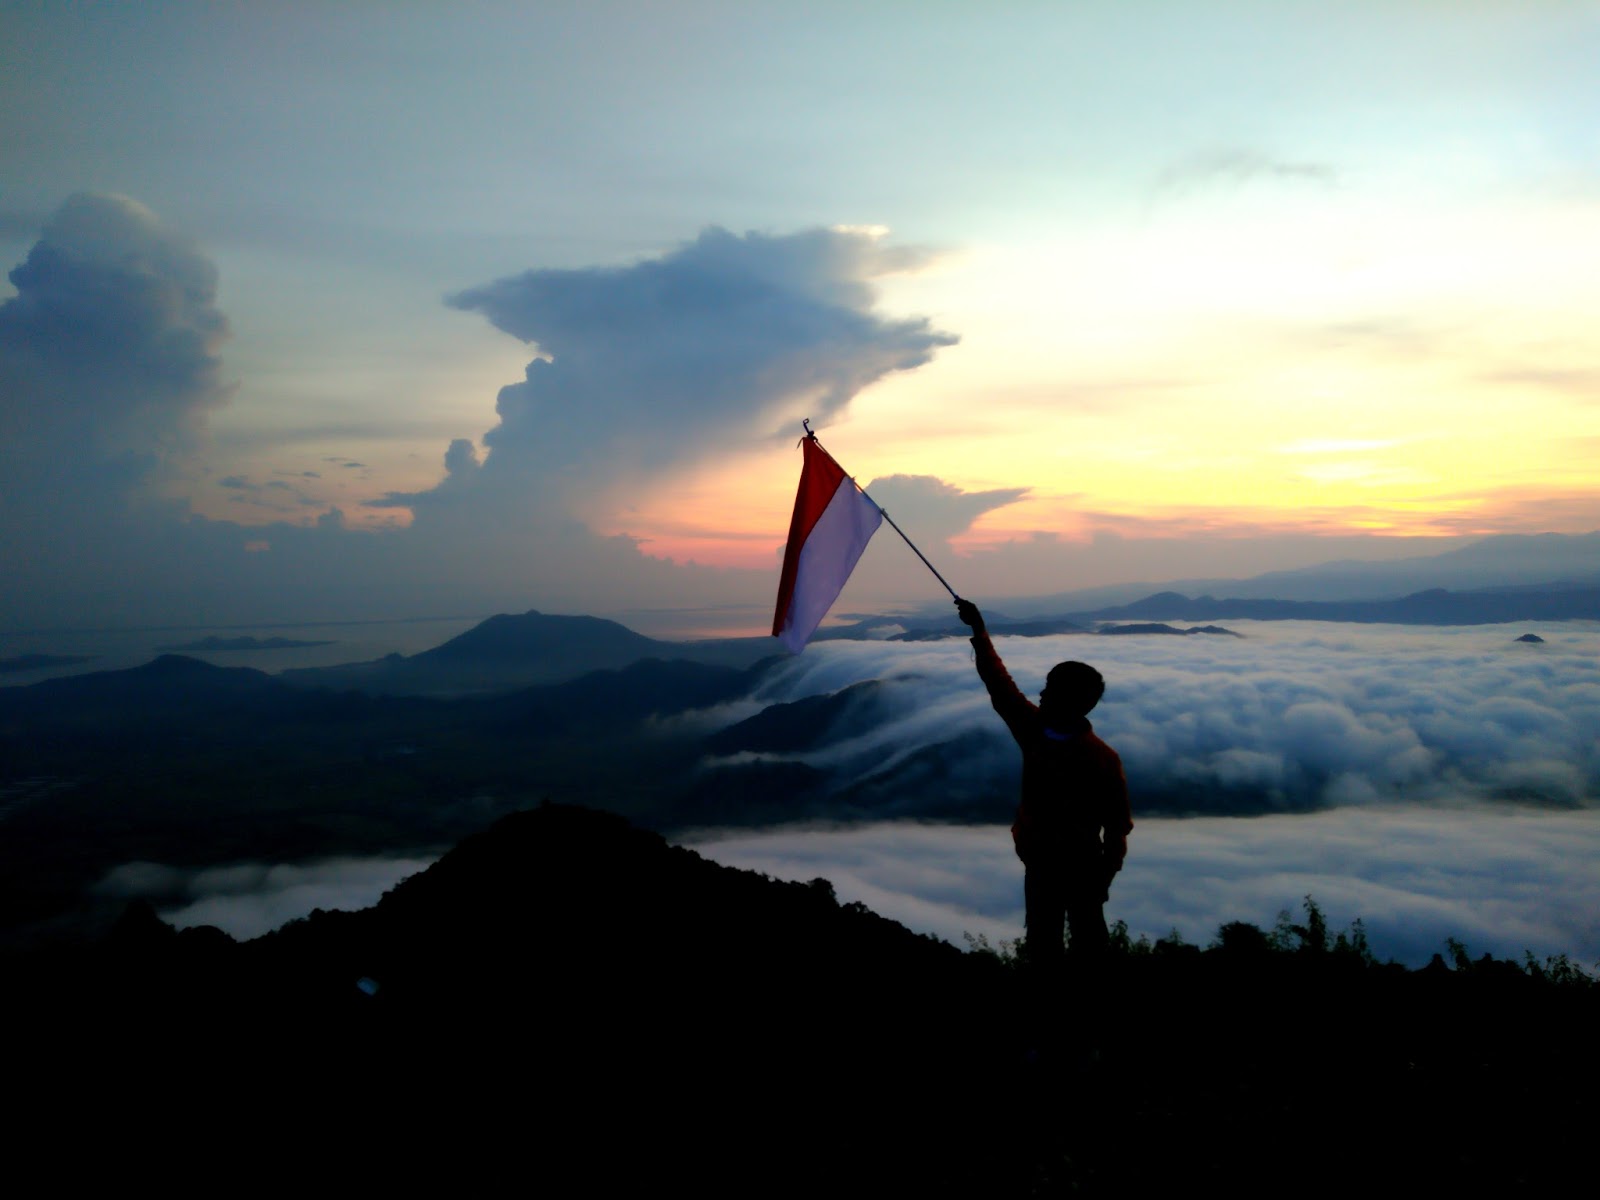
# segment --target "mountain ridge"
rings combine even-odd
[[[1543,585],[1456,592],[1436,587],[1391,600],[1351,601],[1299,601],[1267,599],[1191,597],[1173,590],[1152,594],[1130,604],[1070,614],[1072,620],[1084,622],[1158,618],[1187,621],[1212,621],[1224,619],[1298,620],[1425,625],[1465,625],[1600,618],[1600,587]]]
[[[615,670],[646,659],[673,660],[743,669],[776,652],[777,644],[772,638],[714,639],[701,642],[673,642],[650,638],[608,618],[583,615],[549,614],[532,609],[522,614],[496,614],[434,648],[409,656],[395,654],[367,662],[284,670],[276,677],[293,686],[360,690],[372,694],[403,694],[447,697],[500,692],[567,681],[597,670]]]
[[[1477,590],[1506,586],[1553,587],[1571,579],[1583,586],[1600,586],[1600,530],[1582,534],[1496,534],[1434,554],[1384,560],[1337,559],[1304,567],[1275,570],[1250,576],[1155,579],[1006,598],[1004,605],[1021,614],[1069,613],[1122,605],[1154,592],[1173,591],[1194,594],[1228,594],[1242,598],[1320,601],[1345,600],[1390,600],[1438,586],[1451,590]],[[928,606],[923,612],[943,611],[936,606]]]

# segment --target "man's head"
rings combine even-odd
[[[1048,672],[1045,689],[1040,694],[1041,708],[1047,711],[1078,717],[1084,716],[1095,707],[1103,695],[1105,688],[1103,677],[1095,668],[1083,662],[1068,661],[1059,663]]]

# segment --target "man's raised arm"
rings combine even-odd
[[[993,645],[987,632],[982,614],[975,604],[966,600],[956,600],[959,618],[974,631],[971,641],[974,648],[976,668],[988,691],[994,708],[1011,728],[1018,719],[1023,719],[1034,711],[1034,707],[1013,681]]]

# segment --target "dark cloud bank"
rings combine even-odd
[[[312,525],[246,526],[197,518],[180,497],[205,473],[206,417],[229,396],[219,351],[229,329],[216,301],[217,270],[203,252],[127,197],[79,195],[65,203],[11,279],[18,293],[0,305],[0,461],[7,474],[7,501],[0,547],[13,565],[0,596],[0,627],[314,619],[502,609],[593,607],[598,595],[617,605],[702,603],[707,595],[752,602],[770,583],[758,574],[673,566],[645,557],[631,539],[597,537],[582,521],[585,502],[608,489],[639,493],[667,473],[708,456],[760,447],[808,415],[822,422],[839,413],[860,389],[892,372],[915,369],[954,339],[920,318],[890,319],[875,312],[875,279],[918,264],[918,251],[886,249],[867,233],[819,229],[780,237],[712,229],[661,256],[622,267],[530,271],[449,298],[536,348],[524,379],[499,394],[499,423],[477,443],[463,436],[443,450],[444,475],[437,487],[377,502],[414,512],[409,530],[359,533],[331,509]],[[303,496],[280,481],[263,484],[233,474],[214,483],[242,505],[304,511]]]

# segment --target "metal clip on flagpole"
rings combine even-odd
[[[847,475],[852,484],[868,499],[906,544],[911,549],[951,596],[954,601],[961,599],[940,573],[883,508],[856,481],[853,476]],[[806,437],[822,449],[821,444],[806,418],[802,422]]]

